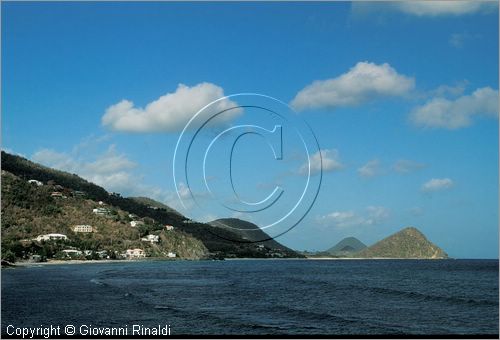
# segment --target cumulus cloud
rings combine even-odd
[[[433,192],[446,190],[450,189],[454,186],[454,182],[450,179],[449,178],[445,178],[439,179],[434,178],[423,184],[422,188],[421,188],[423,192]]]
[[[468,80],[464,80],[457,82],[453,85],[441,85],[434,90],[429,93],[429,97],[433,96],[440,97],[455,97],[459,96],[463,94],[468,84]]]
[[[409,173],[414,171],[419,170],[425,167],[425,164],[420,163],[410,160],[401,159],[396,161],[393,166],[393,170],[400,173]]]
[[[457,16],[481,12],[487,12],[497,7],[497,2],[487,1],[440,1],[434,0],[432,1],[404,1],[393,4],[401,11],[413,15],[421,17],[426,16],[432,16],[430,17],[450,15]]]
[[[296,110],[313,109],[325,107],[355,106],[379,97],[402,96],[406,94],[415,87],[415,79],[399,74],[396,70],[386,63],[379,65],[368,62],[359,62],[347,72],[335,78],[315,81],[298,92],[291,104]]]
[[[322,167],[323,172],[330,172],[344,168],[342,163],[341,163],[338,150],[334,149],[323,149],[313,154],[310,158],[310,170],[312,175],[319,173]],[[309,171],[309,162],[305,162],[299,169],[299,173],[302,175],[308,175]]]
[[[363,177],[373,177],[382,174],[381,165],[380,167],[380,162],[378,159],[374,159],[369,161],[364,165],[357,169],[358,175],[362,176]]]
[[[94,160],[84,160],[73,154],[59,152],[49,149],[42,149],[34,153],[31,158],[34,161],[53,168],[77,174],[86,179],[103,187],[109,191],[120,191],[129,190],[134,187],[137,181],[129,170],[133,169],[137,165],[124,155],[117,152],[115,145],[110,145],[106,151],[102,154],[97,156]]]
[[[387,208],[380,206],[368,206],[363,213],[358,213],[354,211],[337,211],[318,217],[317,220],[320,223],[330,225],[339,228],[346,228],[360,226],[368,226],[381,224],[389,218],[390,214],[389,210]]]
[[[134,103],[128,100],[123,100],[107,108],[107,109],[101,120],[102,125],[116,131],[141,133],[152,132],[168,132],[181,131],[193,116],[201,109],[212,102],[222,99],[212,105],[209,110],[204,110],[200,119],[207,119],[217,113],[237,106],[236,103],[224,97],[224,92],[222,88],[211,83],[204,82],[191,87],[187,86],[183,84],[179,84],[175,92],[165,94],[154,101],[148,104],[143,108],[134,106]],[[226,112],[218,116],[214,120],[214,124],[224,124],[241,114],[242,110],[238,108]]]
[[[416,126],[428,128],[437,128],[456,129],[466,127],[472,124],[474,117],[481,116],[498,117],[498,91],[488,87],[484,87],[476,90],[470,95],[464,95],[453,100],[440,97],[432,99],[423,105],[415,108],[410,115],[410,119]]]
[[[365,224],[370,225],[374,225],[379,224],[386,220],[389,216],[390,214],[388,209],[384,207],[380,206],[370,206],[366,207],[367,215],[365,219]]]

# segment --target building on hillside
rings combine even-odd
[[[72,192],[72,195],[75,197],[85,197],[86,195],[87,194],[83,191],[78,191],[76,190]]]
[[[110,257],[108,253],[108,251],[104,250],[100,250],[102,251],[97,251],[96,253],[100,258],[105,259],[109,259]]]
[[[68,257],[75,256],[81,256],[82,254],[82,252],[78,250],[74,249],[65,249],[61,251]]]
[[[150,234],[145,237],[141,238],[141,242],[142,241],[153,243],[158,243],[159,239],[159,237],[158,235],[154,235]]]
[[[51,197],[61,197],[62,199],[63,195],[62,193],[58,191],[55,191],[51,193]]]
[[[73,231],[76,233],[91,233],[95,231],[93,227],[90,225],[76,225],[73,227]]]
[[[165,225],[165,229],[168,231],[170,231],[174,230],[174,226],[170,225]]]
[[[93,209],[93,213],[97,214],[98,215],[109,215],[111,213],[110,209],[106,208],[101,208],[101,207],[99,208],[95,208]]]
[[[28,180],[28,183],[37,185],[38,186],[42,186],[43,184],[43,182],[33,179],[29,179],[31,180]]]
[[[130,221],[130,226],[135,227],[143,226],[144,224],[144,222],[143,221],[133,220],[134,221]]]
[[[35,240],[39,242],[44,241],[63,240],[68,240],[68,238],[66,235],[57,233],[52,233],[48,234],[40,235],[34,239],[32,240]]]
[[[133,249],[127,249],[124,255],[128,258],[143,258],[145,257],[145,253],[143,249],[137,248]]]
[[[167,257],[171,258],[175,258],[177,256],[176,253],[172,252],[168,252]]]

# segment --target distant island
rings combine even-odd
[[[362,242],[354,237],[347,237],[342,240],[334,246],[327,250],[326,251],[327,254],[335,256],[349,256],[362,250],[368,247]]]
[[[2,167],[1,179],[2,209],[2,265],[18,261],[31,262],[42,262],[50,260],[86,260],[154,258],[177,259],[276,258],[386,258],[417,259],[443,259],[448,257],[444,251],[432,243],[416,228],[406,228],[368,247],[361,241],[353,237],[345,238],[329,249],[321,252],[298,252],[279,243],[253,223],[235,218],[218,219],[208,223],[202,223],[189,219],[167,205],[146,197],[123,197],[118,193],[112,193],[73,174],[52,169],[2,151],[1,155]]]
[[[443,250],[428,240],[423,233],[416,228],[412,227],[407,227],[368,247],[364,243],[353,237],[349,237],[342,240],[331,248],[325,251],[313,253],[303,253],[307,256],[313,258],[326,258],[330,257],[343,258],[362,258],[373,259],[377,258],[402,259],[445,259],[449,257]]]

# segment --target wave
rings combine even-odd
[[[416,300],[429,301],[441,301],[456,304],[463,304],[481,306],[497,306],[499,305],[498,301],[487,300],[481,299],[477,299],[454,297],[413,292],[381,287],[363,287],[365,289],[381,294],[404,297]]]

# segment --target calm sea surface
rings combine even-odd
[[[232,260],[228,261],[161,261],[68,265],[50,265],[24,268],[2,269],[1,321],[3,335],[9,324],[19,327],[36,327],[42,325],[91,325],[95,327],[121,327],[138,323],[147,326],[170,325],[172,335],[181,334],[315,334],[498,334],[499,313],[498,260],[444,260],[424,261],[402,260]]]

